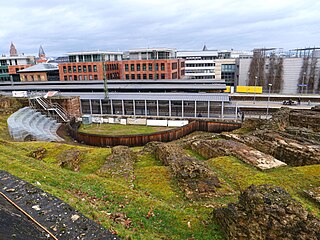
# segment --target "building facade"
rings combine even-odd
[[[69,61],[65,63],[59,63],[59,75],[61,81],[73,81],[92,80],[115,79],[120,79],[120,65],[122,58],[122,52],[106,52],[97,51],[93,52],[81,52],[69,53],[68,56]]]
[[[39,63],[28,68],[18,71],[18,73],[20,76],[20,81],[23,82],[31,82],[52,81],[59,81],[59,70],[56,64],[43,63]]]
[[[121,79],[131,80],[140,79],[146,80],[171,79],[180,79],[184,77],[185,73],[185,61],[182,59],[177,59],[177,52],[175,49],[165,48],[149,48],[145,49],[140,49],[130,50],[124,53],[124,59],[121,63]]]
[[[237,61],[238,68],[237,77],[238,75],[237,85],[244,86],[261,86],[264,92],[268,92],[270,87],[270,93],[291,94],[318,94],[320,91],[320,60],[319,51],[314,49],[307,55],[301,54],[301,50],[304,54],[308,49],[301,49],[300,53],[293,55],[279,55],[272,52],[268,53],[265,49],[256,49],[254,56],[250,59],[243,59],[239,58]]]

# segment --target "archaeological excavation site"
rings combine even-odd
[[[99,140],[101,145],[90,146],[74,137],[81,136],[85,139],[98,139],[99,134],[81,133],[66,124],[58,124],[48,121],[50,125],[50,138],[42,137],[43,130],[34,130],[39,138],[27,137],[23,140],[13,140],[8,127],[10,116],[24,107],[22,102],[6,97],[0,97],[0,108],[0,239],[182,239],[284,239],[320,240],[320,107],[316,106],[308,110],[293,109],[284,107],[274,111],[270,119],[247,118],[242,122],[219,121],[215,123],[208,120],[192,122],[185,126],[162,130],[155,133],[133,133],[133,135],[121,135],[124,144],[109,147],[106,143],[118,137],[104,134],[104,138],[110,140]],[[144,144],[132,146],[133,141]],[[170,141],[162,136],[171,136]],[[39,115],[36,119],[45,118]]]

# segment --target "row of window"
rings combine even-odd
[[[149,64],[143,63],[144,64],[137,63],[139,64],[130,64],[130,71],[141,71],[141,67],[142,67],[142,71],[147,71],[147,64],[148,66],[148,71],[154,71],[152,70],[158,71],[159,69],[159,63],[151,64],[153,63],[147,63]],[[165,63],[161,63],[160,65],[160,69],[161,71],[165,71]],[[125,71],[129,71],[129,64],[125,64]]]
[[[97,72],[97,65],[89,65],[87,66],[75,66],[71,67],[71,66],[66,67],[68,66],[63,66],[63,72],[66,74],[68,69],[68,73],[72,73],[72,72],[74,73],[79,72],[77,73],[85,72],[83,73],[90,72]]]
[[[201,63],[197,64],[186,64],[186,67],[210,67],[215,66],[215,63]]]
[[[153,80],[154,79],[166,79],[166,74],[162,74],[164,73],[160,74],[126,74],[125,77],[126,80],[145,79]],[[172,73],[172,79],[177,79],[177,77],[178,77],[176,72],[174,73]]]
[[[41,81],[41,76],[39,75],[29,75],[29,77],[28,79],[28,75],[21,75],[21,80],[24,81],[24,80],[27,81],[29,80],[34,81]]]
[[[87,80],[98,80],[98,75],[95,74],[95,75],[90,74],[90,75],[64,75],[64,81],[76,81],[80,80],[78,81]]]

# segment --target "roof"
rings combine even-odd
[[[141,48],[139,49],[132,49],[125,52],[127,52],[131,53],[136,52],[146,52],[161,51],[176,51],[176,49],[174,48]]]
[[[58,70],[58,68],[57,64],[43,63],[39,63],[41,64],[37,64],[32,66],[19,71],[17,72],[19,73],[36,72],[45,72]]]
[[[117,55],[121,55],[124,53],[122,52],[118,52],[106,51],[102,51],[99,50],[95,51],[87,51],[71,52],[67,53],[68,56],[79,55],[85,55],[100,54],[106,54]]]
[[[169,100],[176,101],[202,101],[225,102],[230,102],[229,94],[225,93],[109,93],[108,95],[109,99],[116,100],[151,100],[155,101],[156,100],[165,101]],[[61,93],[62,95],[71,96],[80,96],[81,99],[105,99],[104,93],[74,93]]]

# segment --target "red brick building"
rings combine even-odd
[[[176,59],[158,59],[156,60],[126,60],[122,61],[121,70],[121,79],[131,80],[140,79],[181,79],[184,75],[184,60]]]
[[[120,79],[120,62],[118,62],[122,60],[122,52],[107,52],[96,51],[92,52],[77,52],[68,54],[69,62],[59,64],[59,76],[61,81],[71,81],[94,80],[103,80],[105,74],[106,79]]]
[[[105,73],[105,78],[110,80],[121,79],[131,80],[138,79],[179,79],[184,77],[185,73],[185,63],[183,59],[176,59],[176,50],[160,48],[156,49],[148,49],[130,50],[124,54],[125,58],[127,59],[123,60],[123,52],[102,52],[98,51],[94,52],[77,52],[68,54],[69,62],[59,64],[59,76],[61,81],[72,81],[95,80],[103,80]]]

